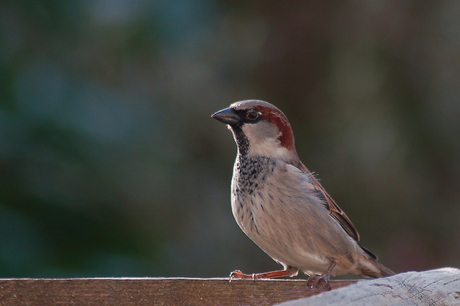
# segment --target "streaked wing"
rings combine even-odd
[[[359,242],[360,237],[355,227],[345,213],[335,202],[324,189],[321,185],[309,170],[299,161],[293,165],[311,176],[312,182],[315,186],[319,197],[323,199],[323,203],[325,207],[332,217],[336,220],[347,233],[351,237],[356,241]]]

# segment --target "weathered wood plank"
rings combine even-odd
[[[307,297],[318,294],[319,290],[311,290],[307,285],[305,280],[234,280],[230,282],[223,278],[105,278],[79,279],[0,279],[0,305],[64,305],[68,304],[83,305],[140,305],[144,304],[167,305],[271,305],[285,301]],[[331,281],[331,287],[334,289],[346,286],[356,282],[350,280],[346,281]]]
[[[428,305],[433,306],[460,305],[460,270],[455,268],[443,268],[439,269],[420,272],[410,272],[402,273],[386,278],[361,281],[353,285],[309,298],[286,302],[281,305],[286,306],[321,306],[325,305],[336,306],[352,305],[353,306],[365,306],[370,305],[374,306],[397,305]]]

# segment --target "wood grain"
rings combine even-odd
[[[419,272],[407,272],[398,274],[391,277],[360,281],[355,285],[314,296],[310,298],[294,300],[283,303],[279,306],[321,306],[325,305],[332,306],[359,306],[414,305],[445,306],[460,305],[460,270],[456,268],[451,268],[447,267],[438,269]]]
[[[320,290],[313,290],[308,287],[305,280],[235,280],[231,282],[223,278],[77,278],[73,279],[0,279],[0,305],[66,305],[70,304],[79,305],[140,305],[144,304],[155,305],[271,305],[282,302],[312,296],[318,294]],[[335,289],[349,285],[357,281],[346,280],[348,281],[330,281],[331,287]]]

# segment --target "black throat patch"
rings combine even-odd
[[[275,162],[273,159],[264,157],[248,158],[247,155],[239,155],[235,163],[234,170],[234,188],[233,192],[238,196],[245,195],[251,195],[258,190],[262,188],[269,174],[274,171],[275,166]]]

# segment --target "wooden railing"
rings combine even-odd
[[[93,278],[74,278],[72,279],[0,279],[0,305],[139,305],[271,305],[285,301],[307,297],[320,293],[320,290],[310,290],[305,280],[234,280],[230,283],[228,278]],[[333,289],[349,285],[355,281],[331,281],[330,284]]]
[[[305,305],[314,306],[337,305],[460,305],[460,269],[444,268],[430,271],[401,273],[390,277],[371,280],[330,281],[331,291],[311,290],[305,280],[296,279],[274,280],[234,280],[230,283],[228,278],[86,278],[62,279],[0,279],[0,305],[132,305],[272,305],[284,302],[282,306]]]

